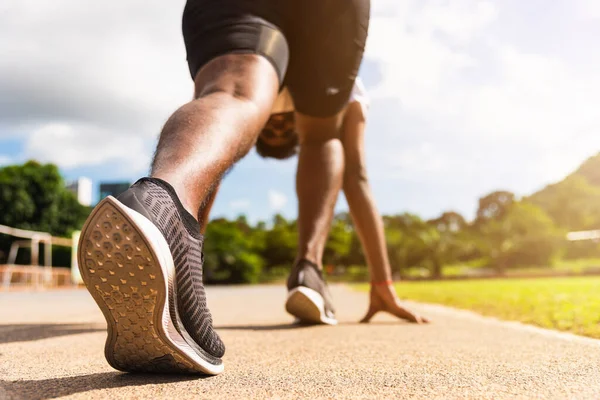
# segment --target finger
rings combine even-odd
[[[430,320],[427,318],[419,315],[415,315],[415,319],[416,320],[412,321],[418,324],[425,324],[430,323]]]
[[[407,320],[408,321],[414,323],[420,324],[428,322],[428,320],[401,307],[397,306],[390,310],[392,314],[401,319]]]
[[[378,311],[379,310],[377,310],[373,308],[369,308],[368,312],[366,314],[360,321],[360,323],[368,323]]]

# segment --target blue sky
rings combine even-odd
[[[600,3],[594,0],[518,1],[456,0],[452,1],[374,0],[370,34],[361,74],[372,99],[367,131],[368,171],[379,207],[385,213],[414,212],[428,219],[450,209],[472,217],[479,197],[495,189],[509,189],[523,196],[563,177],[600,149],[600,54],[596,49],[600,38]],[[159,0],[90,3],[73,0],[4,0],[0,9],[0,165],[32,159],[57,163],[67,178],[86,176],[98,181],[134,180],[146,174],[158,131],[171,112],[190,98],[192,90],[179,29],[183,0],[171,1],[169,7]],[[296,214],[294,187],[295,160],[283,162],[261,160],[253,151],[225,180],[213,214],[233,217],[244,212],[253,221],[270,218],[276,211],[293,218]],[[337,210],[348,208],[342,198]]]

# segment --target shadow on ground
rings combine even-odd
[[[271,331],[286,330],[308,328],[320,328],[331,329],[333,326],[321,324],[311,324],[291,323],[289,324],[257,325],[237,325],[215,326],[215,330],[232,330],[255,331]],[[354,322],[340,322],[338,326],[397,326],[411,325],[420,326],[401,320],[395,321],[372,321],[368,323]]]
[[[239,325],[219,326],[215,326],[215,330],[232,330],[267,331],[274,331],[283,330],[298,329],[314,327],[322,327],[326,325],[312,324],[289,323],[287,324],[259,325]]]
[[[0,344],[16,342],[32,341],[62,336],[85,333],[106,331],[105,324],[15,324],[13,325],[0,325]]]
[[[117,372],[107,372],[79,376],[39,380],[0,381],[0,388],[4,390],[10,399],[45,400],[96,390],[117,388],[131,386],[141,386],[180,382],[193,380],[204,379],[209,377],[196,375],[167,375],[145,374],[133,374]]]

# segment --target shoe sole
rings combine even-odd
[[[285,307],[287,312],[294,316],[304,323],[335,325],[338,323],[336,319],[326,316],[325,312],[324,299],[317,291],[303,286],[300,286],[289,291]]]
[[[221,373],[224,367],[222,363],[215,364],[202,358],[186,341],[173,324],[170,310],[174,310],[175,288],[173,283],[175,274],[173,261],[168,244],[156,226],[145,217],[109,196],[96,206],[83,227],[78,248],[78,264],[84,283],[101,310],[107,322],[108,337],[105,346],[105,356],[110,365],[116,369],[131,372],[198,373],[213,375]]]

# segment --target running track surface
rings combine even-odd
[[[437,306],[409,304],[433,320],[433,324],[418,326],[398,321],[381,314],[368,326],[357,323],[367,306],[367,294],[354,291],[345,285],[332,288],[341,325],[335,326],[295,327],[283,308],[285,289],[280,286],[249,286],[245,287],[209,287],[208,300],[217,329],[226,344],[225,371],[221,376],[206,378],[179,376],[125,374],[113,370],[104,360],[105,321],[86,290],[0,293],[0,399],[51,399],[58,398],[95,399],[185,399],[374,398],[407,399],[513,399],[517,398],[582,399],[600,399],[600,341],[484,318],[471,313]]]

